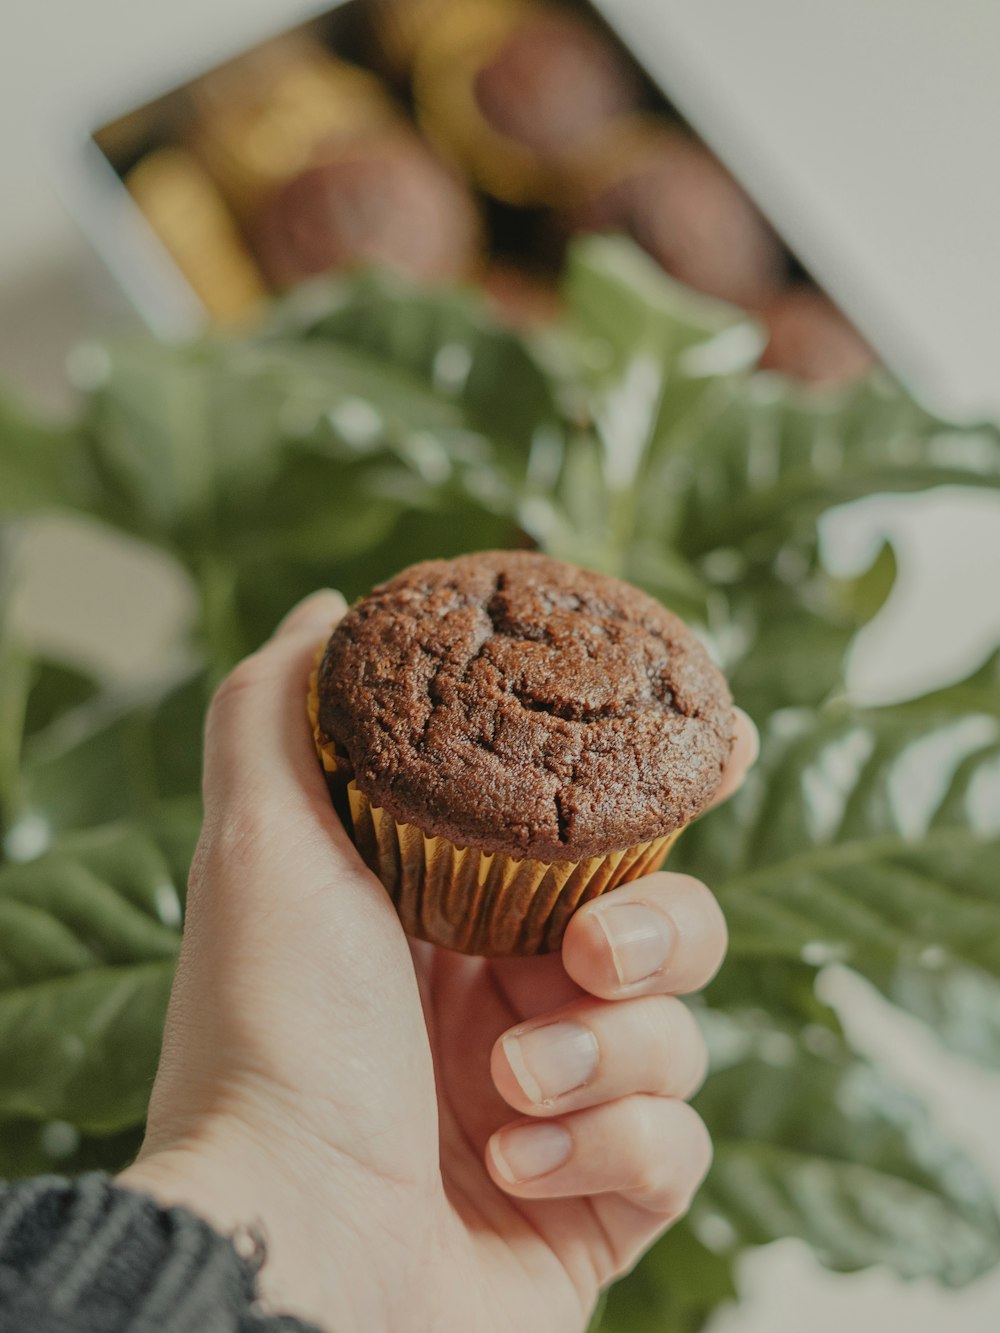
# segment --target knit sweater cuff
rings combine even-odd
[[[239,1247],[184,1207],[161,1208],[146,1195],[116,1187],[106,1175],[90,1174],[72,1182],[52,1176],[0,1185],[0,1333],[193,1333],[319,1333],[316,1329],[291,1318],[265,1314],[256,1301],[256,1278],[263,1260],[263,1239],[248,1232]]]

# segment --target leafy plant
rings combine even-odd
[[[852,1049],[815,981],[833,960],[857,971],[955,1047],[995,1068],[1000,1065],[1000,678],[996,657],[965,682],[900,706],[860,710],[845,696],[844,663],[853,638],[891,592],[897,568],[889,545],[857,579],[837,579],[825,567],[817,520],[831,507],[877,491],[1000,485],[1000,440],[993,428],[953,429],[880,377],[850,392],[820,397],[753,370],[760,339],[751,321],[679,289],[625,244],[594,238],[576,247],[567,268],[563,327],[530,339],[499,326],[467,292],[417,291],[386,275],[367,274],[305,291],[257,335],[172,348],[143,341],[87,349],[78,359],[93,379],[77,422],[55,429],[0,407],[0,509],[10,521],[45,510],[80,512],[169,552],[191,575],[201,606],[187,674],[134,697],[107,690],[69,664],[32,661],[6,633],[0,636],[0,830],[0,1170],[116,1165],[137,1143],[179,936],[185,873],[196,833],[200,726],[211,683],[312,587],[332,583],[353,597],[412,560],[469,549],[527,543],[636,581],[700,626],[764,734],[763,758],[741,796],[684,835],[671,863],[711,882],[729,915],[732,959],[697,1006],[716,1070],[698,1101],[717,1142],[716,1166],[693,1211],[610,1295],[596,1325],[610,1333],[695,1333],[735,1291],[734,1260],[745,1248],[797,1235],[835,1270],[886,1264],[901,1275],[964,1284],[1000,1258],[1000,1217],[982,1175],[934,1129],[925,1112]]]

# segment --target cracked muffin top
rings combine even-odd
[[[319,668],[319,728],[347,759],[361,791],[396,820],[464,846],[546,861],[577,861],[634,846],[682,827],[705,808],[718,788],[733,734],[732,700],[724,679],[692,632],[660,603],[626,583],[531,552],[485,552],[413,565],[357,603],[332,633]]]

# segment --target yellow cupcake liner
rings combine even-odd
[[[338,753],[319,727],[318,668],[310,682],[309,711],[316,748],[329,779],[344,784],[353,839],[362,857],[390,893],[407,934],[459,952],[483,956],[525,956],[557,950],[570,917],[585,902],[657,868],[682,830],[621,851],[577,861],[548,862],[459,847],[446,838],[426,834],[411,824],[397,822],[387,811],[373,805],[354,780],[349,761]]]
[[[577,862],[546,862],[530,859],[517,860],[503,853],[488,854],[475,848],[460,848],[445,838],[427,835],[412,825],[398,823],[384,810],[374,807],[352,779],[347,786],[355,842],[365,862],[387,887],[407,934],[463,953],[485,956],[533,955],[557,950],[570,917],[584,902],[648,872],[662,860],[677,833],[622,851]]]

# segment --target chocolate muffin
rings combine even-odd
[[[637,81],[631,67],[591,24],[564,10],[541,8],[527,11],[510,37],[474,75],[474,95],[480,111],[495,131],[521,143],[545,161],[554,163],[577,151],[616,118],[635,110],[639,100]]]
[[[463,0],[424,27],[413,54],[412,91],[418,121],[429,140],[489,194],[509,204],[534,206],[564,203],[569,194],[577,157],[618,118],[635,111],[639,103],[639,84],[630,65],[588,20],[559,6],[525,4],[520,0]]]
[[[874,353],[858,332],[828,298],[819,291],[803,286],[793,286],[760,309],[760,313],[767,326],[769,338],[760,361],[761,368],[774,370],[817,385],[834,386],[851,383],[872,371],[876,363]]]
[[[317,744],[334,784],[347,784],[356,842],[393,895],[409,932],[470,953],[530,953],[557,947],[566,923],[579,903],[653,867],[681,828],[706,808],[719,785],[734,731],[731,700],[725,681],[689,628],[656,601],[621,581],[527,552],[492,552],[415,565],[358,602],[332,634],[319,665],[312,704]]]
[[[652,256],[667,273],[694,289],[745,308],[757,308],[785,285],[786,259],[778,237],[734,178],[708,150],[682,131],[638,118],[617,124],[595,149],[580,173],[580,200],[567,219],[569,231],[623,231]]]
[[[280,291],[309,277],[364,263],[381,263],[424,281],[455,281],[469,272],[478,257],[481,237],[477,208],[466,186],[416,135],[395,131],[343,146],[287,183],[264,206],[253,230],[257,255],[271,284]]]

